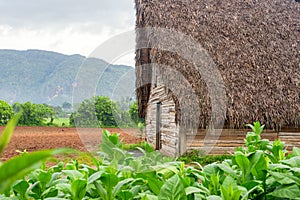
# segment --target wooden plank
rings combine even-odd
[[[208,154],[222,154],[228,152],[233,152],[238,147],[245,146],[244,140],[246,136],[247,130],[234,130],[223,130],[219,137],[206,135],[207,130],[201,130],[195,135],[187,135],[187,149],[201,149],[206,147],[210,147],[210,145],[213,145],[211,150]],[[286,143],[287,150],[291,150],[295,146],[300,147],[300,132],[283,132],[277,133],[273,131],[267,130],[262,134],[262,139],[269,139],[271,142],[275,140],[279,137],[282,141]]]

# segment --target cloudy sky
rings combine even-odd
[[[33,49],[38,49],[54,51],[66,54],[81,54],[88,57],[96,48],[104,42],[117,35],[127,31],[131,31],[134,29],[135,13],[133,0],[0,0],[0,49],[16,49],[20,50]],[[131,65],[134,63],[134,56],[132,52],[117,60],[115,63],[121,63]]]

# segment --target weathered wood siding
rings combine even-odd
[[[157,107],[157,103],[161,103],[161,145],[161,152],[166,155],[173,156],[178,154],[178,128],[175,122],[175,104],[170,94],[169,95],[164,86],[152,86],[151,93],[147,108],[146,123],[146,133],[147,141],[155,146],[156,142],[156,117],[157,113],[156,111]]]
[[[187,150],[200,149],[204,150],[209,154],[220,154],[233,153],[237,147],[245,146],[244,140],[246,136],[248,130],[224,129],[223,129],[220,136],[210,136],[206,134],[207,130],[199,130],[196,135],[187,135]],[[271,142],[279,138],[282,141],[286,143],[287,150],[292,150],[293,146],[300,147],[300,131],[294,131],[284,130],[280,132],[276,132],[267,130],[262,134],[262,138],[269,139]]]

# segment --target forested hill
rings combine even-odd
[[[36,103],[46,103],[54,105],[60,105],[64,102],[72,102],[73,87],[77,87],[78,85],[76,77],[82,66],[88,70],[87,75],[92,74],[99,74],[99,70],[104,72],[99,80],[98,85],[90,86],[97,88],[95,93],[96,95],[111,96],[113,91],[116,91],[118,81],[122,78],[123,83],[121,85],[127,85],[122,90],[128,90],[124,93],[132,93],[134,90],[134,83],[135,79],[133,67],[120,65],[108,65],[108,63],[103,60],[94,58],[89,58],[79,55],[66,55],[58,53],[46,51],[36,50],[19,51],[13,50],[0,50],[0,99],[4,100],[11,103],[16,102],[23,102],[30,101]]]

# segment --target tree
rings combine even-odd
[[[27,103],[21,104],[20,103],[22,111],[22,115],[19,120],[19,124],[21,125],[32,126],[40,126],[44,125],[44,119],[47,118],[51,118],[52,123],[55,115],[55,112],[51,106],[44,104],[34,104],[30,102],[25,102]],[[18,105],[13,106],[17,109],[18,107]]]
[[[117,122],[120,117],[120,110],[116,102],[112,101],[107,97],[100,96],[96,96],[95,98],[94,96],[95,107],[96,115],[98,119],[100,122],[101,127],[116,127],[118,126]]]
[[[144,119],[140,118],[139,119],[138,112],[138,104],[139,103],[135,102],[130,106],[128,113],[129,112],[132,122],[133,120],[135,124],[138,125],[140,123],[144,123],[145,121]]]
[[[43,118],[43,120],[46,118],[50,118],[50,123],[48,124],[53,124],[54,118],[56,113],[53,107],[50,106],[46,104],[36,104],[37,111],[37,115]]]
[[[79,106],[77,111],[72,113],[70,117],[70,124],[71,126],[88,127],[99,127],[99,123],[95,112],[95,102],[91,99],[86,99],[88,100],[84,100]]]
[[[11,105],[4,101],[0,100],[0,125],[6,125],[6,124],[13,115],[13,111]]]
[[[79,106],[78,110],[70,115],[70,124],[74,126],[74,125],[82,127],[116,127],[118,126],[117,122],[120,117],[120,111],[118,106],[116,102],[111,101],[108,97],[98,96],[96,96],[91,99],[84,100]]]

